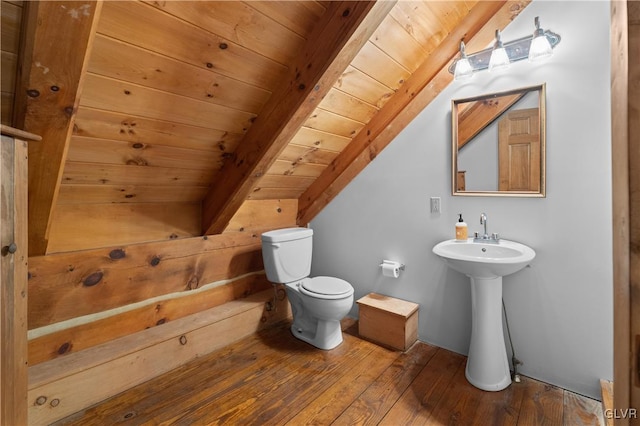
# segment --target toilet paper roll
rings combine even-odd
[[[400,269],[400,265],[398,262],[388,261],[385,260],[382,265],[382,270],[383,276],[387,277],[398,278],[399,276]]]

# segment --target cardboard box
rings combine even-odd
[[[418,317],[418,304],[395,298],[374,293],[370,293],[357,301],[359,308],[359,333],[361,337],[391,348],[406,351],[417,339]]]

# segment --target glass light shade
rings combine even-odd
[[[528,60],[532,62],[541,60],[550,57],[553,53],[552,48],[546,36],[544,35],[540,35],[533,38],[530,47],[529,51]]]
[[[462,57],[456,62],[454,74],[454,80],[462,80],[467,79],[471,77],[473,73],[473,69],[468,58],[466,57]]]
[[[507,54],[505,49],[502,47],[497,47],[493,49],[490,57],[488,69],[490,71],[500,70],[509,68],[510,64],[510,61]]]

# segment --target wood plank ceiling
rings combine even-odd
[[[409,1],[391,2],[257,1],[241,2],[183,1],[29,2],[17,92],[14,125],[43,136],[44,142],[30,146],[30,252],[37,255],[65,248],[48,246],[48,239],[83,217],[91,220],[101,215],[115,221],[123,215],[156,220],[168,221],[175,237],[221,233],[246,200],[298,200],[298,223],[305,225],[432,99],[452,80],[446,66],[455,58],[461,38],[477,50],[491,42],[495,28],[503,28],[529,4],[525,1]],[[94,232],[113,232],[108,228]]]

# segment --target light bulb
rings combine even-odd
[[[545,35],[543,30],[540,28],[539,17],[536,17],[534,22],[536,27],[533,34],[533,38],[530,45],[528,59],[532,62],[544,59],[549,57],[554,53],[548,39]]]

